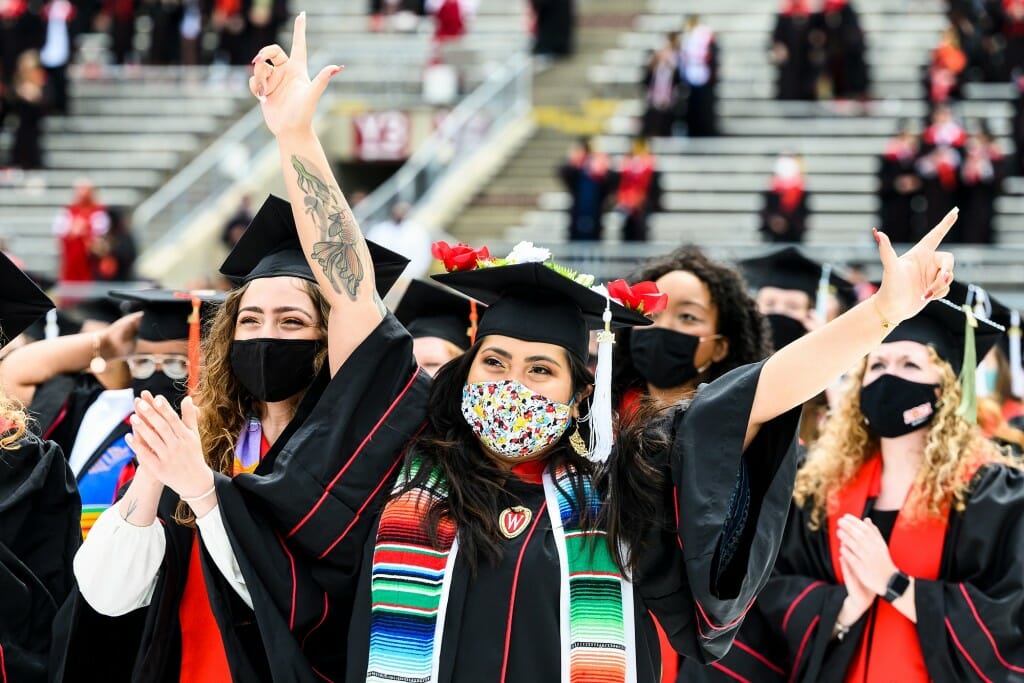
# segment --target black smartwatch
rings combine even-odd
[[[901,571],[897,570],[888,581],[886,592],[883,597],[887,602],[891,603],[903,595],[911,583],[908,575]]]

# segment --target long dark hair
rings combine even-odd
[[[464,386],[481,344],[480,340],[463,355],[442,367],[434,379],[428,403],[428,427],[411,445],[404,472],[407,482],[395,495],[418,489],[432,490],[431,474],[438,471],[447,490],[425,512],[423,523],[432,543],[439,546],[438,527],[446,517],[457,525],[460,551],[474,573],[482,563],[495,565],[501,560],[504,543],[498,524],[506,481],[514,476],[486,455],[462,414],[461,405]],[[662,442],[641,432],[642,419],[631,421],[636,427],[618,433],[615,453],[607,467],[599,467],[569,446],[570,436],[577,428],[585,443],[589,440],[589,399],[582,400],[579,407],[580,415],[546,456],[552,465],[565,465],[570,473],[571,500],[583,503],[586,480],[592,481],[602,502],[597,513],[579,503],[574,511],[582,528],[602,528],[607,531],[609,547],[624,572],[636,568],[654,519],[662,519],[658,514],[664,492],[662,469],[654,464],[652,452],[663,454]],[[581,359],[567,352],[574,396],[593,385],[593,376]],[[625,556],[618,549],[627,548]]]
[[[697,246],[685,245],[667,255],[647,261],[628,279],[632,283],[648,280],[654,281],[671,272],[682,271],[691,273],[706,285],[718,313],[717,332],[729,341],[728,354],[720,361],[713,363],[706,373],[704,381],[711,381],[738,367],[767,358],[771,351],[771,335],[765,319],[758,311],[756,303],[748,293],[746,281],[737,270],[728,265],[712,260]],[[613,386],[616,404],[627,391],[636,388],[646,393],[646,385],[633,365],[630,354],[630,333],[617,334],[615,349]]]

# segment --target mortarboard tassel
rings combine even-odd
[[[815,307],[818,320],[822,325],[827,321],[827,309],[830,292],[830,280],[833,267],[829,264],[824,264],[822,267],[816,295]]]
[[[189,317],[188,360],[189,367],[188,378],[188,395],[193,396],[197,392],[199,383],[199,373],[201,358],[200,344],[201,334],[201,318],[200,314],[201,300],[194,294],[191,298],[192,304],[192,311]]]
[[[1011,368],[1011,393],[1018,398],[1024,398],[1024,366],[1022,366],[1022,341],[1021,318],[1019,311],[1013,310],[1011,314],[1010,327],[1008,331],[1009,353],[1009,361]]]
[[[612,348],[615,342],[614,334],[611,330],[611,319],[610,300],[605,290],[606,307],[602,317],[605,328],[598,333],[598,360],[595,375],[595,387],[591,404],[590,459],[597,463],[606,463],[610,455],[614,439],[613,432],[611,382],[612,377]]]
[[[963,362],[959,379],[962,392],[962,401],[956,413],[972,424],[977,424],[977,398],[976,371],[978,363],[975,339],[975,333],[978,323],[970,305],[961,306],[965,316],[964,349]]]
[[[475,344],[477,334],[479,314],[476,300],[470,298],[470,311],[469,320],[470,324],[467,333],[469,340],[471,346]]]

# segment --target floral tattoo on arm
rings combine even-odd
[[[305,194],[304,209],[320,233],[322,239],[314,244],[310,255],[320,266],[324,274],[336,292],[345,293],[354,301],[357,297],[359,287],[366,275],[364,260],[369,258],[366,243],[353,214],[338,188],[326,182],[314,172],[307,169],[307,164],[311,169],[313,164],[293,155],[290,160],[297,175],[297,186]]]

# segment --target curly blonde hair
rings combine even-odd
[[[971,482],[968,474],[980,465],[996,462],[1019,468],[1015,460],[986,438],[978,426],[970,423],[956,413],[963,397],[960,384],[951,366],[928,347],[931,360],[939,370],[941,391],[935,416],[929,428],[923,458],[908,504],[911,518],[942,518],[948,514],[951,502],[956,511],[963,511]],[[800,507],[811,505],[809,528],[818,529],[826,516],[829,503],[854,477],[863,465],[880,450],[880,439],[870,432],[860,406],[860,389],[868,362],[867,357],[849,378],[849,384],[836,411],[830,416],[820,439],[812,448],[806,462],[797,474],[793,498]]]
[[[5,451],[16,450],[18,441],[25,435],[27,416],[19,402],[6,396],[0,388],[0,450]]]
[[[258,402],[236,379],[231,366],[230,351],[241,301],[248,288],[248,283],[229,292],[203,337],[202,348],[203,362],[198,390],[194,398],[197,405],[201,407],[198,425],[206,461],[213,471],[232,476],[235,449],[240,433],[251,415],[256,413]],[[315,283],[304,281],[305,289],[319,315],[319,328],[321,339],[326,340],[330,306]],[[195,519],[190,507],[180,501],[174,517],[179,524],[192,526]],[[328,356],[325,343],[315,361],[315,370],[319,371]]]

